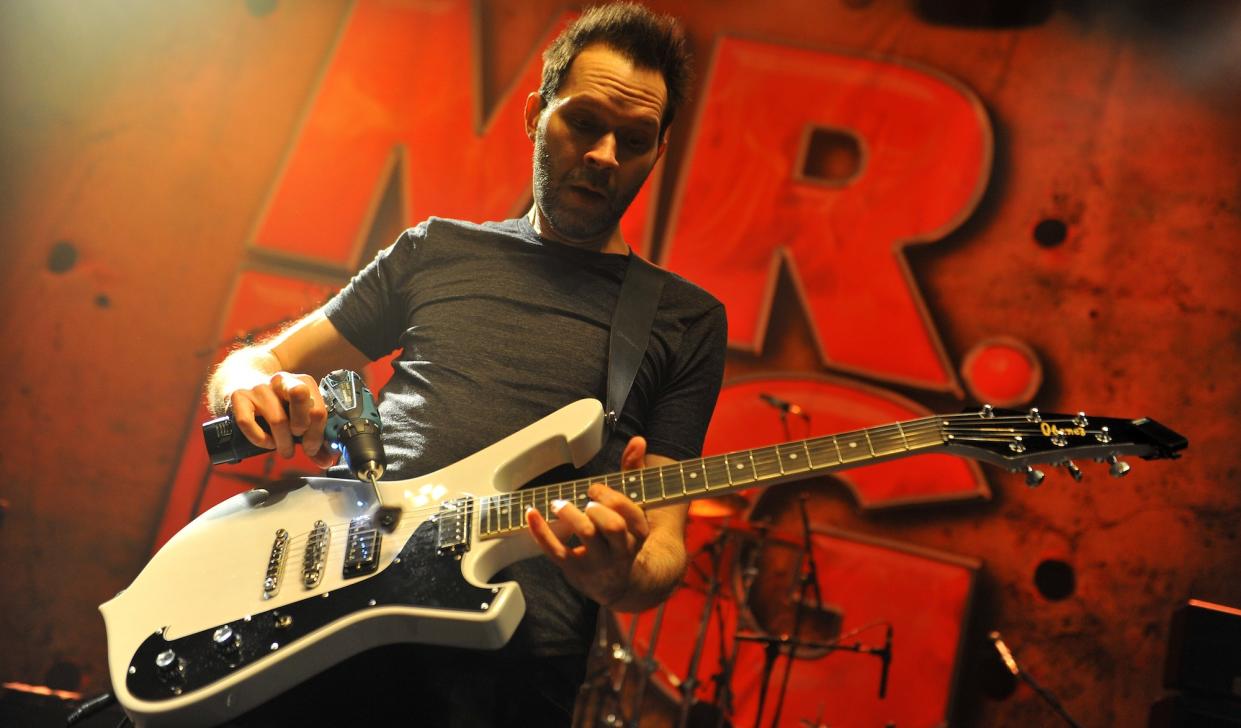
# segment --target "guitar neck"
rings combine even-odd
[[[945,446],[947,439],[940,417],[928,417],[893,424],[683,461],[669,465],[650,467],[526,489],[479,499],[477,510],[482,538],[495,538],[523,530],[527,527],[526,512],[533,507],[544,515],[552,513],[551,503],[560,499],[582,507],[589,501],[587,490],[592,483],[603,483],[643,506],[662,505],[721,495],[743,489],[803,479],[814,475],[924,452]]]

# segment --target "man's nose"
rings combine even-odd
[[[618,167],[616,156],[617,141],[614,132],[607,132],[598,138],[586,154],[586,160],[592,164],[605,169]]]

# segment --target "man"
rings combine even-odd
[[[545,53],[542,86],[525,102],[525,128],[534,146],[534,203],[525,218],[481,225],[433,218],[402,234],[325,306],[269,341],[231,354],[210,379],[208,397],[214,411],[231,409],[245,437],[290,458],[300,434],[304,451],[325,468],[335,458],[322,442],[326,412],[315,382],[330,369],[353,368],[402,348],[380,403],[391,478],[405,478],[442,468],[578,398],[605,398],[609,325],[630,253],[617,222],[666,148],[669,126],[686,93],[689,72],[684,37],[676,22],[629,3],[591,9],[556,39]],[[365,654],[326,674],[318,683],[368,674],[364,701],[350,703],[349,711],[394,710],[415,685],[423,694],[402,704],[423,724],[568,723],[599,604],[633,612],[658,604],[676,587],[685,568],[685,505],[643,510],[618,491],[592,485],[589,506],[554,503],[555,519],[532,510],[529,529],[546,556],[517,563],[499,576],[518,580],[527,598],[527,615],[507,646],[497,652],[397,647]],[[599,455],[581,471],[549,473],[549,481],[663,464],[697,456],[721,382],[725,336],[723,307],[712,296],[676,276],[667,277],[646,354],[627,402]],[[290,719],[292,709],[322,721],[331,706],[320,691],[296,690],[257,712],[255,722]],[[399,688],[376,689],[371,679],[393,679]],[[270,423],[270,435],[255,425],[256,414]]]

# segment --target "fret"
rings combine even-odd
[[[812,455],[816,467],[823,468],[830,467],[833,465],[843,463],[843,458],[841,457],[838,444],[833,436],[828,436],[817,440],[811,443]]]
[[[842,463],[851,463],[872,458],[863,448],[866,440],[857,433],[845,433],[834,437]]]
[[[894,455],[898,453],[906,453],[910,448],[910,444],[905,438],[905,429],[901,428],[901,423],[897,423],[885,428],[887,435],[886,434],[887,442],[891,443],[891,448],[887,451],[886,455]]]
[[[498,508],[497,520],[500,530],[512,530],[512,506],[510,493],[496,496]]]
[[[808,468],[813,469],[819,467],[813,461],[809,444],[809,440],[804,440],[800,443],[805,453],[805,460]]]
[[[742,484],[754,482],[757,478],[754,469],[754,464],[749,452],[744,452],[731,453],[725,456],[727,463],[730,484]]]
[[[682,470],[682,465],[680,462],[660,467],[662,487],[662,500],[665,501],[675,498],[684,494],[685,490],[684,476]]]
[[[751,460],[753,464],[756,478],[760,480],[766,480],[783,474],[781,462],[776,448],[768,447],[751,451]]]
[[[495,496],[483,498],[483,521],[486,532],[491,533],[495,533]]]
[[[582,511],[589,502],[589,496],[588,491],[590,480],[579,480],[572,483],[570,498],[564,499],[572,503]]]
[[[776,447],[776,451],[782,473],[792,473],[803,472],[810,469],[810,464],[807,459],[808,452],[805,448],[805,442],[800,443],[785,443]]]
[[[551,520],[553,516],[549,507],[549,502],[550,488],[544,487],[540,487],[532,490],[531,495],[531,504],[546,519]]]
[[[703,459],[704,476],[705,478],[704,491],[721,488],[726,488],[732,483],[726,459],[722,454]]]
[[[876,452],[875,452],[869,429],[862,431],[865,436],[868,448],[872,457],[876,456]]]
[[[527,520],[527,512],[529,508],[533,507],[534,503],[533,493],[529,491],[518,491],[520,512],[519,517],[519,527],[525,527],[528,525]]]
[[[646,475],[644,470],[631,470],[623,473],[616,489],[624,494],[636,503],[644,502],[647,488],[651,486],[647,481]]]
[[[683,465],[692,466],[687,473],[683,471],[685,477],[683,481],[685,495],[691,496],[697,494],[705,492],[709,487],[705,460],[700,459],[693,461],[689,461]]]

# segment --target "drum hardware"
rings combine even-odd
[[[741,493],[727,493],[714,497],[696,499],[690,503],[689,514],[691,518],[708,520],[721,519],[727,519],[739,516],[750,508],[750,499]]]
[[[818,571],[811,541],[811,532],[806,503],[807,496],[803,493],[798,500],[803,532],[802,548],[799,552],[795,569],[797,586],[792,637],[786,635],[749,640],[765,643],[765,661],[760,686],[759,700],[754,724],[757,728],[761,723],[771,677],[782,647],[788,646],[788,656],[771,725],[778,726],[782,708],[800,640],[796,637],[801,634],[801,627],[805,612],[805,602],[808,590],[813,589],[816,606],[824,603],[818,582]]]
[[[720,573],[725,543],[731,535],[726,520],[716,536],[699,549],[699,553],[705,552],[709,554],[711,570],[707,581],[708,585],[693,649],[685,678],[680,685],[681,697],[677,728],[686,728],[689,721],[690,712],[697,701],[695,695],[699,683],[697,675],[710,620],[719,598],[721,581]],[[719,719],[723,721],[724,711],[720,710]],[[689,563],[694,563],[692,558]]]
[[[659,605],[656,611],[646,656],[638,665],[638,679],[628,724],[629,728],[639,728],[641,713],[641,707],[652,675],[658,668],[659,664],[655,656],[655,651],[666,605],[666,601]],[[631,633],[636,622],[636,616],[631,625]]]
[[[733,714],[732,678],[740,645],[738,638],[739,629],[734,634],[731,651],[720,648],[720,670],[713,678],[716,688],[714,701],[719,711],[716,728],[725,728],[725,716]],[[752,525],[753,532],[756,536],[756,543],[747,555],[745,565],[742,571],[738,601],[744,601],[747,597],[758,573],[758,559],[768,541],[771,524],[769,520],[759,520]],[[740,529],[736,532],[749,534],[748,530]]]

